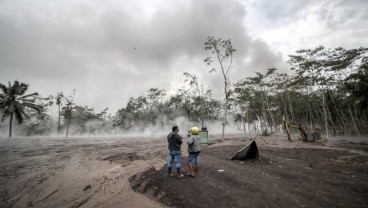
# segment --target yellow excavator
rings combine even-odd
[[[288,139],[291,143],[292,142],[290,133],[289,128],[294,128],[299,130],[301,137],[300,139],[304,141],[307,141],[307,133],[305,129],[301,124],[288,122],[287,121],[283,121],[283,127],[285,130],[288,137]]]

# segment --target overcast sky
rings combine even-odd
[[[204,85],[212,88],[215,95],[221,94],[223,89],[220,73],[209,73],[210,68],[202,60],[209,54],[204,49],[204,43],[208,35],[231,40],[236,49],[234,67],[231,73],[231,79],[233,83],[247,76],[253,76],[256,71],[263,72],[273,66],[284,72],[289,71],[286,62],[288,54],[294,54],[297,49],[312,48],[322,45],[334,48],[340,46],[347,48],[368,47],[368,0],[253,0],[123,0],[0,0],[0,83],[6,84],[17,79],[30,85],[28,93],[38,92],[44,97],[61,92],[68,95],[76,88],[75,101],[77,105],[87,105],[94,108],[97,112],[109,106],[112,113],[125,106],[129,97],[137,97],[151,88],[165,89],[168,94],[175,93],[183,84],[183,71],[197,75]]]

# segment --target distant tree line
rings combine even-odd
[[[314,49],[299,50],[296,55],[290,55],[288,63],[290,64],[295,74],[286,74],[278,73],[276,69],[268,69],[268,72],[264,74],[257,72],[256,76],[243,79],[234,85],[234,95],[233,93],[235,116],[235,121],[246,123],[253,123],[259,119],[262,128],[276,129],[281,123],[283,119],[302,124],[312,130],[321,130],[327,133],[331,132],[335,135],[339,134],[346,135],[367,135],[368,119],[368,65],[367,48],[362,48],[347,50],[343,48],[326,49],[322,46]]]
[[[143,128],[149,126],[164,126],[179,117],[185,118],[189,121],[205,126],[211,123],[220,121],[225,125],[229,117],[229,122],[236,124],[246,132],[250,130],[261,132],[274,132],[281,131],[282,120],[303,124],[309,130],[319,130],[326,134],[359,136],[368,135],[368,48],[346,49],[342,48],[328,49],[321,46],[314,49],[298,50],[295,55],[290,55],[288,61],[294,73],[279,73],[277,69],[273,68],[268,69],[265,73],[257,72],[252,76],[247,76],[231,85],[225,79],[225,99],[213,99],[212,90],[204,87],[201,81],[194,75],[184,72],[185,81],[182,88],[173,95],[167,96],[164,89],[151,88],[145,94],[130,98],[125,107],[120,109],[114,114],[110,114],[107,108],[100,112],[95,112],[93,108],[78,105],[73,102],[75,91],[67,97],[61,91],[54,96],[43,98],[37,93],[26,94],[27,84],[16,81],[7,85],[1,84],[0,102],[1,128],[9,128],[9,137],[12,137],[12,125],[14,117],[24,129],[23,135],[40,135],[57,132],[68,137],[69,125],[71,134],[76,135],[90,133],[106,133],[118,131],[128,131],[134,128]],[[50,115],[50,109],[58,108],[56,121]],[[216,41],[209,38],[206,43],[207,50],[211,50],[209,41]],[[224,70],[224,78],[228,78],[227,72],[228,68],[219,68]],[[8,125],[4,125],[4,120],[9,121]],[[231,53],[236,52],[230,47]],[[208,57],[205,62],[210,63]],[[228,42],[223,44],[232,44]]]

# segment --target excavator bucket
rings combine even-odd
[[[234,155],[231,159],[232,160],[237,160],[254,159],[258,159],[259,157],[259,153],[258,148],[255,141],[252,141],[246,145]]]

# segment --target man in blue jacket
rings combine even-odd
[[[167,136],[169,153],[168,166],[168,177],[172,177],[173,175],[171,172],[173,164],[174,161],[176,163],[177,177],[179,179],[185,176],[182,174],[181,173],[181,168],[180,164],[181,152],[182,136],[179,135],[179,130],[178,126],[173,126],[172,128],[172,132]]]

